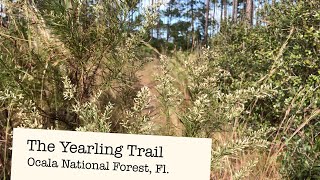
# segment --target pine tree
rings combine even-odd
[[[237,22],[238,10],[238,0],[233,0],[233,4],[232,2],[233,6],[232,16],[232,20],[235,24]]]
[[[249,26],[252,26],[253,22],[253,0],[246,0],[246,20]]]
[[[204,40],[204,44],[208,45],[207,44],[208,38],[208,34],[209,18],[210,2],[209,0],[206,0],[206,6],[205,21],[205,25]]]

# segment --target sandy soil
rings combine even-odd
[[[153,121],[154,122],[161,125],[165,125],[166,123],[166,119],[162,113],[160,107],[159,102],[156,98],[159,94],[156,89],[155,86],[157,85],[154,79],[154,75],[158,73],[159,71],[158,67],[159,65],[159,61],[155,60],[154,61],[148,62],[143,68],[143,69],[137,72],[136,75],[139,79],[139,82],[138,87],[140,88],[144,86],[147,86],[150,90],[153,96],[151,101],[149,110],[150,110]],[[176,114],[173,113],[170,118],[173,126],[175,130],[175,134],[179,136],[180,135],[182,135],[182,125],[179,120]]]

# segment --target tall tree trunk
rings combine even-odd
[[[190,32],[189,31],[187,28],[186,33],[186,40],[187,44],[186,45],[186,49],[189,49],[190,45],[190,37],[192,38],[192,36],[190,36]],[[186,17],[189,17],[189,11],[186,12],[186,14],[187,12]]]
[[[192,50],[194,48],[195,42],[195,36],[194,21],[194,0],[191,0],[191,21],[192,31],[191,29],[192,33]]]
[[[169,8],[168,6],[169,16],[167,20],[167,35],[166,40],[168,44],[170,36],[170,31],[171,17],[171,2],[169,2]]]
[[[238,0],[233,0],[233,9],[232,16],[232,20],[235,24],[237,22],[238,8]]]
[[[246,3],[246,20],[249,26],[252,26],[253,22],[253,0],[247,0]]]
[[[227,0],[223,0],[223,4],[224,14],[224,21],[227,22]]]
[[[160,13],[160,9],[158,9],[158,13],[159,15],[157,25],[157,39],[161,38],[160,37],[160,28],[161,18]]]
[[[160,35],[161,22],[160,7],[157,8],[157,13],[159,17],[158,18],[157,27],[156,31],[157,35],[157,39],[160,39],[161,38]],[[156,2],[154,3],[158,4],[159,2],[159,0],[155,0]]]
[[[216,7],[216,1],[214,0],[213,3],[213,10],[212,19],[211,24],[212,22],[211,26],[215,26],[215,21]],[[213,35],[214,32],[213,31],[211,35]],[[215,29],[215,28],[216,27],[212,28]]]
[[[209,0],[206,0],[206,7],[205,22],[205,29],[204,40],[204,44],[207,45],[208,35],[208,28],[209,14],[210,4]]]
[[[153,31],[154,33],[153,29],[154,30],[152,26],[150,32],[151,30],[150,34],[151,32],[150,36],[152,40],[153,37]],[[153,8],[154,2],[154,0],[151,0],[151,5]],[[153,10],[152,11],[153,13]]]
[[[223,0],[219,0],[222,2],[220,2],[221,6],[220,13],[220,32],[222,32],[223,22],[223,8],[224,10],[223,4]]]

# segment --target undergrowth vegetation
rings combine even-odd
[[[7,2],[10,26],[0,28],[0,102],[1,106],[0,125],[0,157],[1,177],[9,179],[10,171],[12,128],[19,127],[86,131],[202,137],[213,139],[211,179],[320,179],[320,108],[320,1],[299,1],[293,6],[289,6],[290,2],[277,3],[274,7],[266,7],[264,25],[248,28],[246,24],[231,25],[211,39],[210,46],[192,52],[176,51],[169,55],[161,54],[145,42],[148,30],[154,23],[156,13],[146,9],[144,19],[135,31],[128,31],[129,24],[125,20],[130,11],[130,2],[116,3],[107,0],[87,7],[79,2],[48,0],[35,4],[23,1],[16,3]],[[156,94],[151,93],[150,87],[137,86],[139,80],[135,75],[148,60],[151,54],[159,63],[158,71],[154,76]],[[150,110],[152,99],[158,102],[163,124],[154,122]]]
[[[320,73],[319,69],[320,51],[320,26],[319,1],[299,1],[296,5],[289,2],[276,4],[276,7],[271,7],[265,17],[266,25],[250,29],[246,29],[241,26],[230,27],[228,32],[224,33],[220,36],[213,40],[213,49],[218,55],[221,66],[225,69],[229,70],[233,79],[242,80],[241,86],[245,87],[265,85],[271,86],[275,94],[267,98],[256,98],[252,101],[245,103],[245,108],[248,113],[241,119],[252,126],[257,126],[263,124],[277,129],[275,134],[272,135],[272,143],[268,157],[270,159],[276,159],[282,162],[281,172],[286,178],[301,179],[310,178],[319,179],[319,166],[320,160],[319,153],[320,141],[319,134],[320,130],[319,117],[319,81]],[[271,165],[267,164],[265,168],[269,170]]]

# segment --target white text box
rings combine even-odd
[[[42,130],[15,128],[13,134],[13,151],[11,176],[12,180],[23,180],[27,179],[40,180],[54,180],[59,179],[64,180],[68,179],[87,180],[88,178],[96,180],[104,179],[113,180],[124,180],[128,179],[137,180],[175,180],[179,179],[190,180],[209,180],[210,174],[211,152],[211,139],[162,136],[132,135],[126,134],[104,133],[82,132],[51,130]]]

